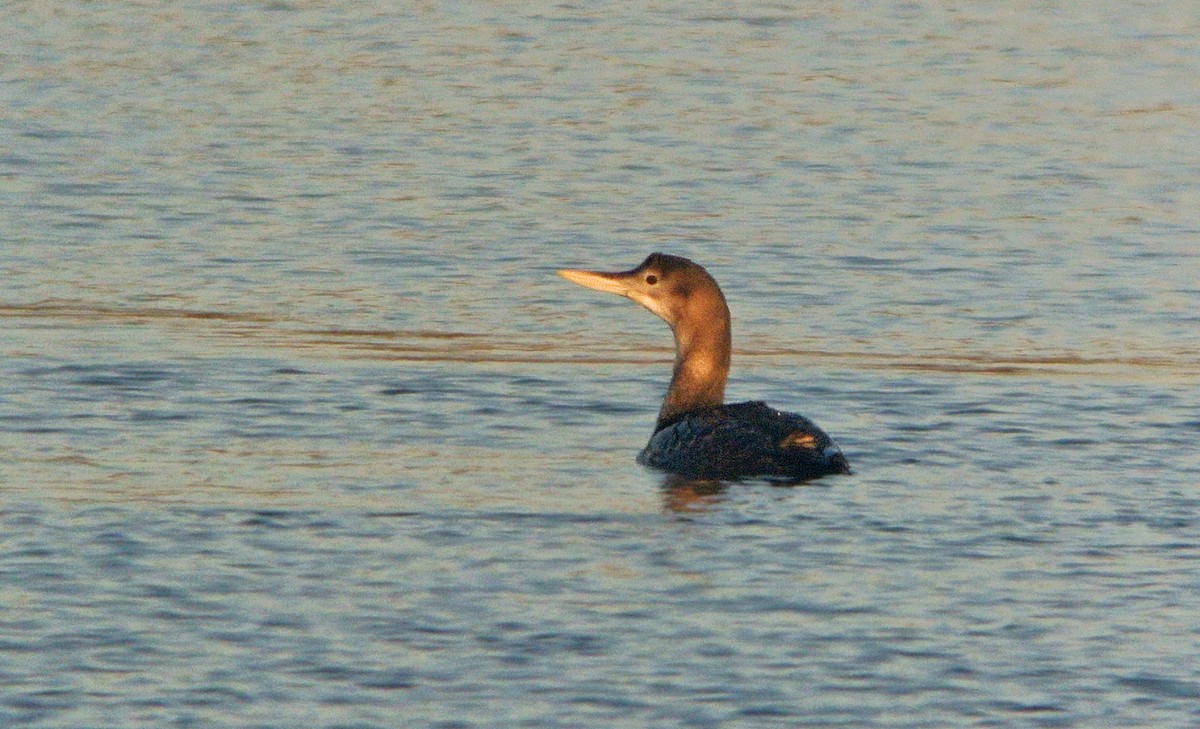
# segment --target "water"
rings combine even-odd
[[[0,725],[41,727],[162,726],[1192,726],[1200,721],[1200,596],[1200,357],[1200,148],[1199,15],[1172,2],[945,6],[909,3],[475,7],[276,3],[172,6],[58,2],[7,6],[0,60],[0,449]],[[840,442],[857,473],[801,486],[672,484],[632,462],[647,436],[670,368],[669,334],[657,319],[627,302],[574,287],[552,275],[557,267],[629,268],[655,249],[697,258],[723,283],[736,321],[731,396],[807,413]]]

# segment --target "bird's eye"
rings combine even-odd
[[[645,281],[648,285],[655,285],[658,280],[657,276],[653,275],[646,276]]]

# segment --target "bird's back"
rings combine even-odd
[[[654,435],[638,457],[639,463],[690,478],[705,479],[767,478],[793,480],[803,480],[833,473],[849,473],[848,463],[834,442],[811,421],[797,414],[778,411],[760,401],[706,407],[686,413],[663,426]]]

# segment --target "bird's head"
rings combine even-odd
[[[702,322],[707,315],[704,309],[715,306],[724,312],[723,316],[727,319],[728,311],[718,285],[702,266],[682,257],[659,253],[653,253],[634,269],[620,272],[607,272],[572,269],[558,270],[559,275],[574,283],[592,289],[624,296],[640,304],[664,320],[674,329],[682,321]]]

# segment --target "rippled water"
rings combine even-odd
[[[54,3],[8,5],[0,64],[0,668],[0,725],[51,727],[112,726],[1190,726],[1200,722],[1200,451],[1200,186],[1198,14],[1176,3],[933,3],[580,5],[396,9],[388,4]],[[670,371],[670,336],[659,320],[627,302],[573,287],[552,275],[557,267],[629,268],[654,249],[697,258],[722,282],[736,321],[732,400],[759,398],[811,416],[840,442],[856,473],[795,487],[672,483],[636,465]]]

